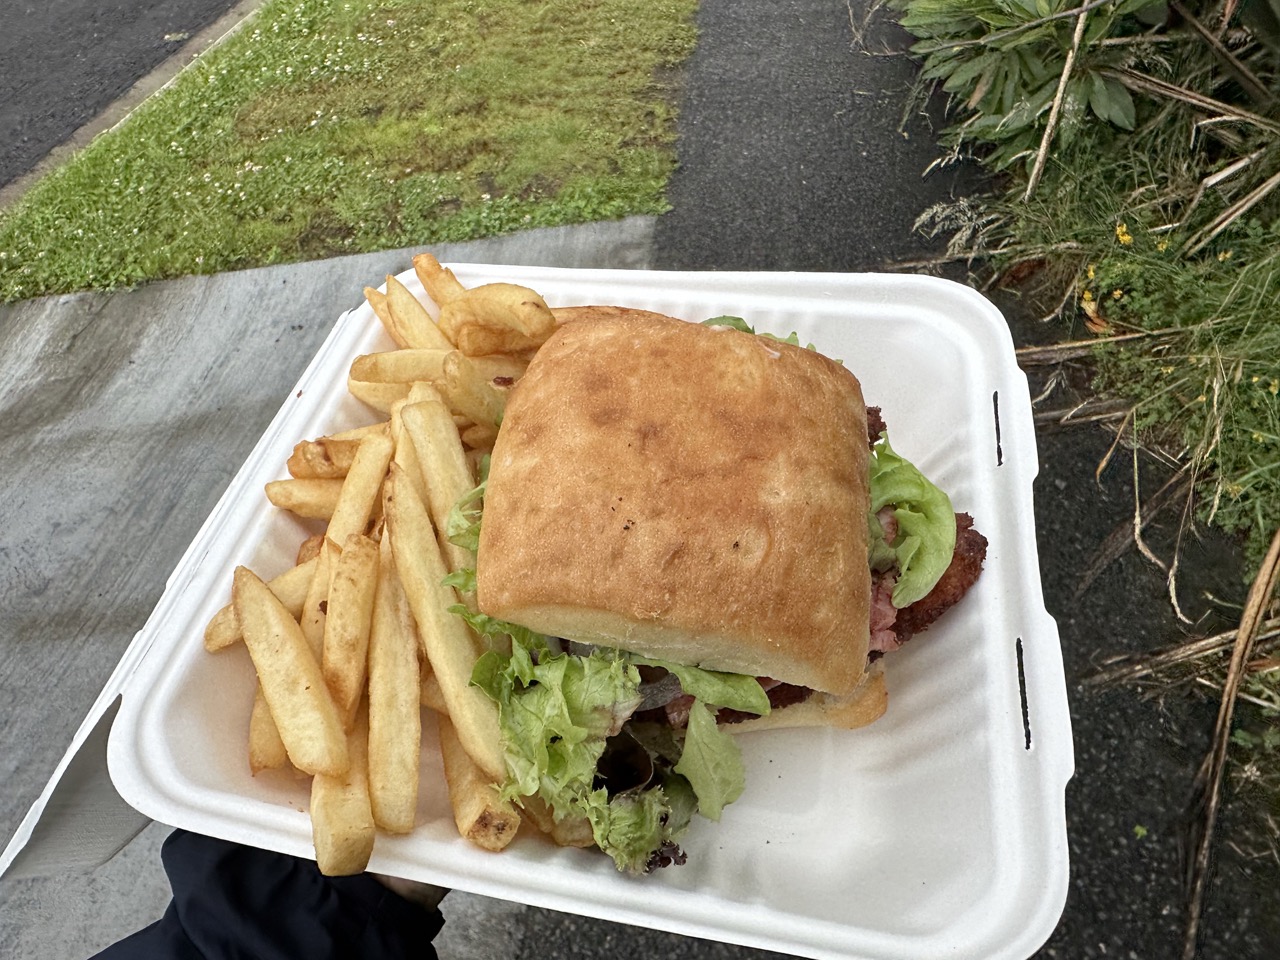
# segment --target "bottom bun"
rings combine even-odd
[[[853,729],[868,725],[884,714],[887,706],[888,696],[881,664],[877,662],[870,667],[859,686],[849,696],[839,697],[817,691],[800,703],[773,710],[769,714],[726,725],[721,728],[735,734],[763,730],[799,727],[828,727],[842,729]]]

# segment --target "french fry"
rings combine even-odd
[[[403,427],[415,453],[428,507],[447,566],[451,572],[476,566],[474,552],[449,541],[445,533],[449,515],[454,505],[475,486],[459,434],[453,423],[448,409],[442,401],[425,401],[406,405],[401,412]]]
[[[514,354],[535,349],[542,343],[511,327],[489,324],[476,315],[469,301],[465,298],[450,302],[441,309],[440,328],[463,354],[471,356]]]
[[[421,402],[425,400],[441,400],[441,394],[434,382],[419,381],[414,383],[411,387],[405,403],[414,403]]]
[[[527,287],[511,283],[497,282],[470,288],[466,295],[474,314],[487,326],[510,329],[522,334],[535,344],[543,343],[555,330],[557,321],[540,294]]]
[[[402,333],[398,328],[389,306],[386,294],[372,287],[366,286],[364,290],[364,295],[371,308],[394,343],[400,348],[406,348],[408,344]]]
[[[362,710],[348,737],[349,765],[344,774],[317,774],[312,783],[310,802],[310,813],[317,864],[322,874],[329,876],[346,876],[364,872],[371,856],[376,836],[376,830],[370,806],[367,747],[368,731],[367,719]]]
[[[379,828],[391,833],[408,833],[414,826],[418,798],[421,727],[419,643],[413,618],[396,569],[388,538],[380,544],[377,573],[377,588],[368,647],[368,705],[369,727],[368,752],[370,797],[374,819]]]
[[[440,390],[451,410],[468,418],[475,424],[495,428],[501,420],[505,407],[507,391],[496,386],[491,379],[485,377],[470,358],[458,351],[453,351],[446,356]]]
[[[560,846],[573,847],[588,847],[594,845],[594,837],[590,821],[584,817],[555,820],[551,810],[541,798],[535,795],[521,798],[522,809],[525,819]]]
[[[256,684],[255,696],[250,718],[249,735],[249,762],[251,773],[255,775],[265,769],[278,769],[288,765],[288,754],[260,685]]]
[[[407,349],[383,352],[359,356],[351,363],[350,378],[365,383],[383,383],[404,384],[419,381],[435,381],[443,378],[443,360],[451,348],[441,349]]]
[[[447,706],[444,701],[439,683],[434,674],[428,669],[424,669],[421,674],[420,685],[420,704],[439,714],[447,715]]]
[[[341,479],[347,474],[359,444],[357,439],[344,440],[326,437],[320,439],[299,442],[285,465],[293,478]]]
[[[427,494],[412,443],[408,439],[404,431],[402,412],[404,407],[409,405],[411,401],[407,400],[394,408],[392,414],[392,427],[395,449],[392,460],[412,481],[417,494],[425,503]],[[411,398],[415,393],[422,394],[416,387],[423,386],[438,398],[438,394],[430,384],[419,383],[411,393]]]
[[[514,839],[522,819],[512,804],[501,799],[494,783],[472,759],[463,747],[452,724],[445,715],[438,715],[437,720],[440,746],[444,771],[455,822],[461,836],[484,849],[495,852],[502,850]]]
[[[315,566],[314,561],[308,561],[292,568],[269,581],[267,585],[274,595],[280,600],[291,615],[296,618],[300,616]],[[229,603],[216,613],[207,626],[204,635],[204,644],[207,651],[214,652],[242,641],[242,636],[233,605]]]
[[[408,385],[399,383],[369,383],[355,380],[349,377],[347,387],[352,396],[374,409],[384,414],[388,414],[393,403],[404,398],[408,392]]]
[[[425,504],[418,498],[409,479],[397,466],[393,466],[384,493],[384,509],[396,564],[428,660],[438,680],[450,715],[464,748],[495,782],[504,776],[505,768],[496,705],[478,688],[470,685],[471,673],[484,647],[463,621],[448,610],[458,601],[453,589],[441,583],[447,572]]]
[[[389,424],[386,420],[376,423],[354,428],[329,435],[326,439],[335,441],[354,440],[360,440],[372,434],[378,433],[389,436]]]
[[[333,568],[324,619],[322,670],[334,700],[349,730],[365,688],[371,625],[378,572],[378,544],[366,536],[355,534],[348,538]]]
[[[421,253],[412,258],[414,270],[428,295],[436,304],[440,306],[465,294],[466,290],[449,268],[443,267],[431,253]]]
[[[299,547],[295,560],[296,565],[301,565],[318,557],[325,539],[324,534],[314,534],[302,542]]]
[[[286,479],[271,481],[265,485],[266,496],[272,504],[302,518],[327,520],[331,517],[336,506],[343,484],[341,479],[326,479],[306,478],[302,479]]]
[[[399,281],[393,276],[388,275],[386,282],[388,306],[395,321],[396,326],[404,338],[408,347],[445,350],[451,349],[453,345],[438,327],[422,303]]]
[[[300,628],[318,665],[322,662],[326,610],[332,573],[332,565],[339,548],[326,538],[321,546],[298,620]]]
[[[498,387],[509,386],[522,377],[528,366],[529,360],[519,355],[488,355],[471,357],[471,361],[481,378],[491,381]],[[510,382],[506,384],[498,383],[505,380]]]
[[[351,535],[365,533],[373,516],[381,485],[393,452],[392,437],[375,434],[360,440],[360,447],[342,484],[341,492],[333,510],[326,536],[339,545],[344,544]]]
[[[491,452],[496,441],[497,433],[497,428],[492,426],[480,424],[472,424],[461,431],[460,436],[465,446],[471,450],[486,453]]]
[[[467,290],[465,294],[441,304],[439,328],[461,351],[470,356],[517,353],[540,346],[556,330],[556,319],[540,295],[527,287],[506,283],[491,283]]]
[[[324,682],[320,667],[299,625],[261,579],[244,567],[237,567],[233,581],[233,600],[246,645],[260,680],[261,688],[293,766],[307,773],[340,776],[346,772],[350,761],[347,741],[341,718]]]

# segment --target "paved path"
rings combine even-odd
[[[340,310],[358,301],[363,284],[408,262],[404,251],[157,284],[132,293],[52,298],[0,309],[0,529],[0,737],[0,833],[7,837],[46,778],[92,698],[163,589],[168,573]],[[932,154],[930,130],[920,117],[902,134],[896,126],[910,72],[903,61],[854,51],[847,7],[815,0],[703,0],[700,45],[687,71],[679,169],[670,191],[676,209],[660,218],[530,234],[440,250],[442,257],[499,262],[707,269],[868,270],[926,250],[910,229],[918,210],[958,188],[951,178],[919,176]],[[1213,708],[1172,698],[1162,707],[1127,690],[1091,693],[1076,683],[1102,654],[1158,644],[1176,635],[1158,575],[1138,556],[1123,558],[1083,599],[1073,597],[1075,583],[1105,535],[1132,508],[1127,463],[1118,461],[1095,486],[1092,468],[1107,450],[1106,436],[1081,428],[1043,433],[1036,508],[1047,604],[1059,621],[1071,686],[1078,773],[1068,791],[1073,867],[1071,896],[1062,922],[1041,957],[1176,957],[1180,930],[1179,846],[1183,803],[1212,721]],[[114,862],[85,876],[0,885],[0,956],[22,959],[82,957],[156,916],[167,895],[155,852],[164,830],[152,827]],[[753,960],[766,954],[455,894],[441,954],[455,958],[635,958],[662,955]],[[1280,871],[1223,850],[1210,904],[1204,960],[1263,960],[1280,940],[1275,913]],[[1011,301],[1003,303],[1019,341],[1043,339],[1048,333]],[[1230,594],[1229,557],[1206,550],[1198,567],[1219,577],[1212,589]],[[874,45],[893,41],[892,33],[872,32]]]

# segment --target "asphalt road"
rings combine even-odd
[[[672,211],[657,222],[653,260],[656,267],[688,269],[860,270],[885,268],[932,251],[912,230],[913,219],[929,204],[967,189],[972,174],[921,177],[934,152],[929,118],[916,114],[903,132],[898,129],[911,69],[905,60],[853,50],[850,9],[820,0],[704,0],[699,18],[702,40],[685,76],[679,170],[671,186]],[[1080,682],[1108,654],[1163,645],[1180,636],[1159,572],[1134,553],[1121,558],[1081,597],[1075,587],[1105,536],[1131,513],[1130,462],[1120,457],[1095,483],[1094,470],[1111,441],[1095,428],[1042,431],[1036,511],[1046,603],[1059,622],[1070,689],[1078,771],[1067,792],[1073,880],[1063,921],[1038,956],[1072,960],[1095,957],[1164,958],[1180,955],[1183,854],[1189,786],[1207,745],[1215,707],[1206,699],[1174,694],[1152,701],[1129,689],[1096,690]],[[19,176],[150,69],[232,5],[228,0],[142,0],[104,4],[55,0],[6,13],[0,36],[0,186]],[[1263,960],[1280,954],[1280,866],[1220,843],[1205,923],[1202,960]],[[746,958],[764,955],[536,910],[513,915],[518,957],[681,956]],[[1240,595],[1231,548],[1211,540],[1190,547],[1187,601],[1194,607],[1203,587],[1228,597]],[[1019,344],[1052,337],[1021,300],[1000,299]],[[894,31],[875,29],[868,42],[878,52],[901,44]],[[1229,804],[1227,827],[1248,830],[1249,811]],[[1168,546],[1169,529],[1151,534],[1157,549]]]
[[[234,5],[234,0],[49,0],[37,3],[26,0],[10,0],[4,6],[0,31],[0,188],[18,178],[124,94],[133,85]]]

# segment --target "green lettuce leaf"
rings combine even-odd
[[[750,676],[710,670],[640,656],[633,654],[628,657],[633,663],[663,668],[677,677],[684,692],[705,703],[764,716],[771,711],[767,694],[756,679]]]
[[[446,521],[446,537],[450,542],[473,552],[478,551],[482,514],[481,504],[485,491],[486,483],[482,483],[458,500],[452,507]]]
[[[872,515],[891,504],[898,526],[897,538],[891,546],[896,555],[900,574],[894,588],[892,602],[898,609],[907,606],[928,595],[951,563],[955,548],[956,531],[954,510],[948,495],[932,483],[911,463],[893,451],[884,432],[874,449],[869,468]]]
[[[446,521],[445,535],[449,541],[474,553],[478,550],[483,504],[489,469],[489,456],[485,455],[481,460],[479,469],[480,483],[473,489],[459,499],[451,508]]]
[[[699,813],[711,820],[718,821],[725,806],[737,799],[745,788],[745,770],[738,745],[732,736],[717,726],[712,712],[701,701],[695,700],[691,707],[681,759],[675,766],[675,772],[688,780],[697,796]]]
[[[669,836],[667,821],[671,811],[662,787],[654,787],[646,790],[618,795],[606,801],[606,790],[595,791],[595,800],[588,814],[596,844],[611,855],[619,869],[638,874],[645,870],[651,856]]]

